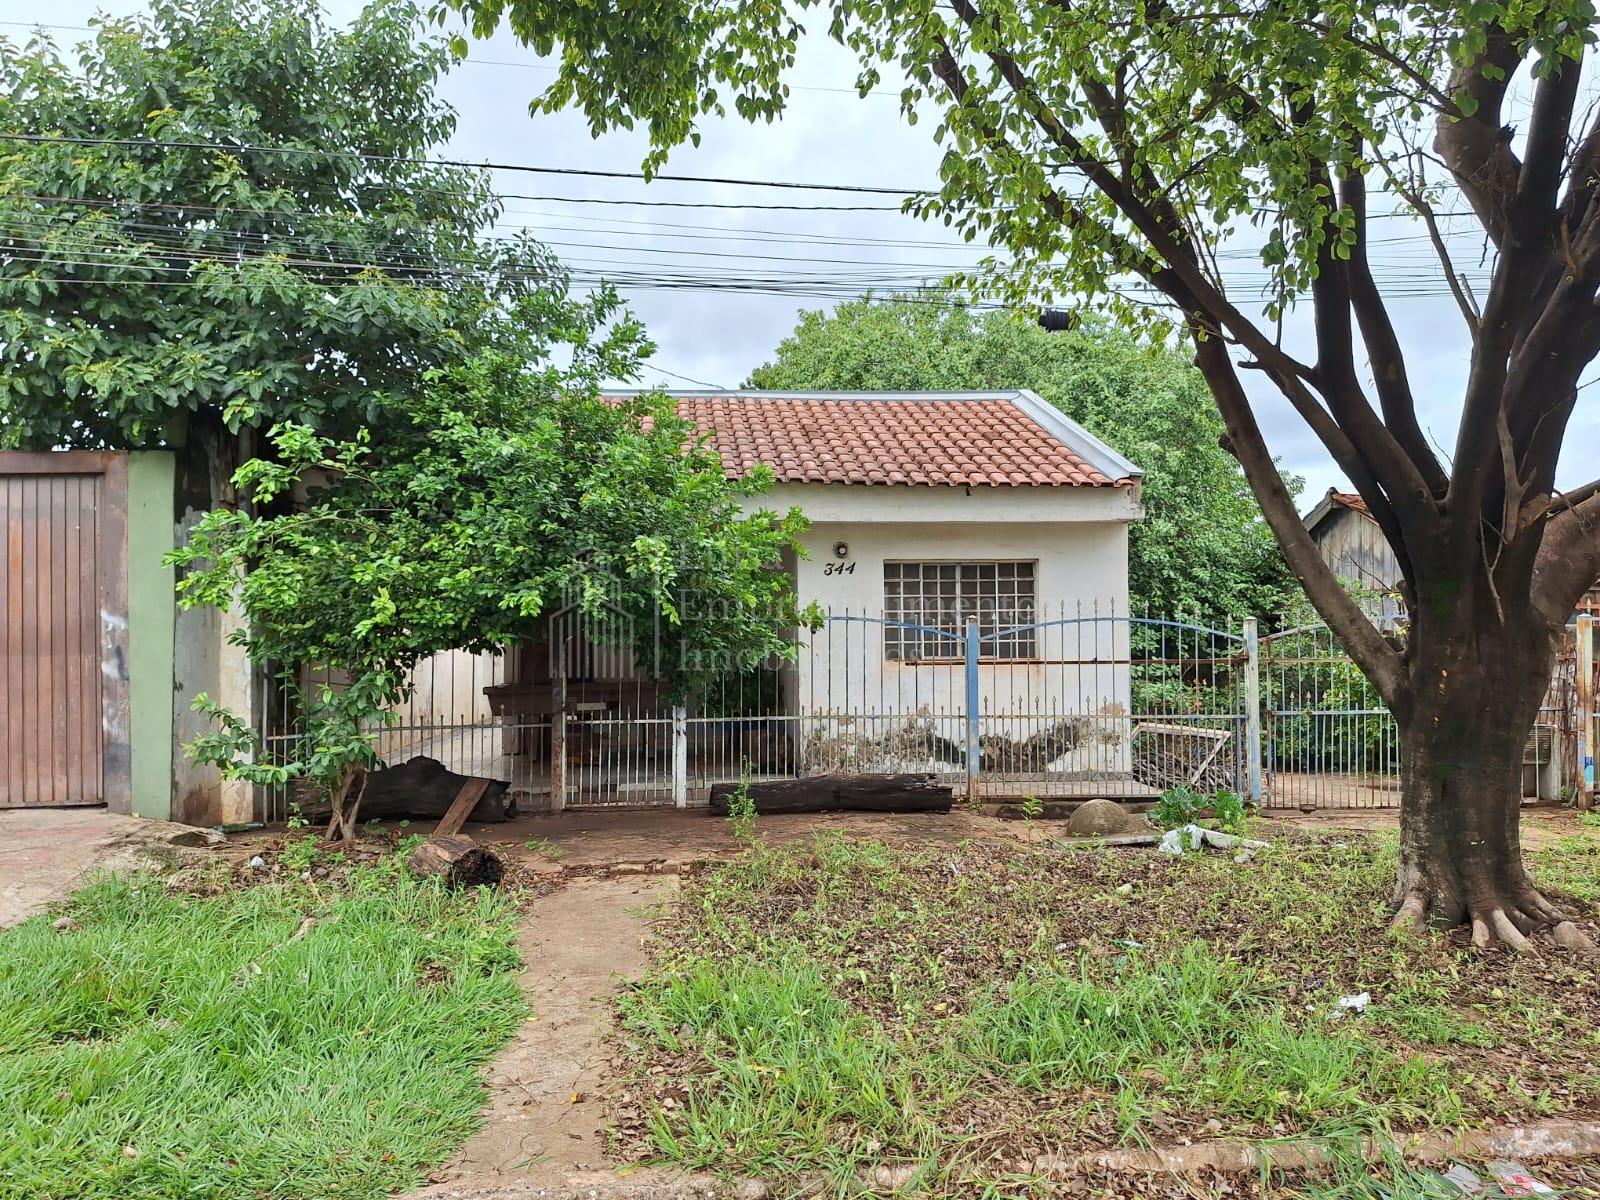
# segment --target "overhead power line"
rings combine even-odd
[[[256,153],[347,158],[369,162],[564,176],[655,181],[911,197],[923,189],[693,175],[655,174],[588,168],[556,167],[527,164],[366,154],[359,152],[295,146],[265,146],[245,143],[131,138],[111,138],[15,133],[0,133],[0,139],[39,144],[96,145],[162,149],[211,150],[234,154]]]

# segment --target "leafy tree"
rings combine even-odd
[[[1224,429],[1198,372],[1169,350],[1146,347],[1106,323],[1093,319],[1071,331],[1051,333],[1014,313],[945,306],[923,300],[850,300],[829,313],[806,312],[770,362],[754,370],[751,385],[771,389],[1031,389],[1144,468],[1145,518],[1130,529],[1130,584],[1134,599],[1158,614],[1269,615],[1281,606],[1291,580],[1242,474],[1220,444]]]
[[[466,361],[428,371],[416,389],[372,396],[381,442],[363,429],[343,442],[290,422],[272,429],[273,455],[244,464],[235,480],[257,509],[217,509],[201,520],[173,560],[189,570],[180,587],[184,604],[238,605],[246,618],[243,642],[258,663],[292,665],[282,675],[306,719],[302,748],[289,764],[260,761],[244,722],[202,700],[219,725],[193,752],[258,783],[307,776],[333,799],[331,834],[354,836],[355,814],[377,726],[405,691],[408,670],[428,655],[455,648],[487,652],[533,635],[541,619],[572,604],[587,616],[586,631],[631,646],[640,665],[680,692],[711,671],[738,670],[790,649],[780,632],[798,623],[790,577],[778,565],[802,528],[800,513],[743,515],[742,502],[769,482],[768,475],[728,481],[716,455],[698,446],[668,399],[653,394],[622,402],[600,398],[601,381],[632,376],[649,343],[608,292],[577,302],[551,288],[521,303],[485,348]],[[338,689],[305,684],[304,665],[328,666],[349,681]],[[300,488],[305,502],[286,508],[276,502]]]
[[[402,392],[430,370],[467,354],[482,318],[551,277],[551,261],[533,242],[483,238],[501,210],[483,172],[417,161],[451,135],[456,118],[433,92],[451,57],[442,43],[420,39],[417,9],[403,0],[373,2],[348,28],[327,28],[315,0],[155,0],[147,16],[97,19],[97,33],[68,58],[42,33],[23,46],[0,38],[0,447],[185,447],[195,507],[210,507],[206,475],[222,479],[249,451],[250,432],[288,421],[343,438],[374,416],[373,394]]]
[[[1017,302],[1052,293],[1094,298],[1134,325],[1170,323],[1188,335],[1237,457],[1294,573],[1399,722],[1403,752],[1402,848],[1393,900],[1400,926],[1469,924],[1475,944],[1523,947],[1543,928],[1569,947],[1594,947],[1529,880],[1519,845],[1520,759],[1566,618],[1600,571],[1600,478],[1562,493],[1554,477],[1582,375],[1600,348],[1600,111],[1579,99],[1584,66],[1597,33],[1593,0],[1246,1],[1224,6],[1195,0],[799,0],[770,4],[653,0],[621,8],[539,0],[448,0],[483,35],[505,18],[524,42],[560,56],[560,72],[536,108],[578,104],[596,130],[640,123],[650,131],[650,167],[729,101],[746,118],[780,115],[805,14],[820,8],[834,37],[859,53],[863,91],[888,63],[905,76],[904,113],[937,109],[932,135],[946,146],[940,189],[908,204],[1006,252],[975,284]],[[1318,556],[1265,441],[1240,372],[1247,365],[1284,396],[1361,494],[1400,560],[1411,623],[1403,641],[1378,630]],[[1372,217],[1392,210],[1420,218],[1460,313],[1465,386],[1454,448],[1438,452],[1419,423],[1407,357],[1373,259]],[[1229,288],[1220,256],[1236,231],[1258,228],[1270,298],[1259,315]],[[1464,288],[1436,219],[1438,208],[1470,213],[1482,240],[1487,287]],[[1278,320],[1295,303],[1312,316],[1303,336]]]

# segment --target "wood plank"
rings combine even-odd
[[[470,777],[462,786],[445,814],[440,820],[433,833],[435,838],[453,835],[459,832],[493,781],[483,777]]]

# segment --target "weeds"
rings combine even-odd
[[[1186,786],[1178,786],[1164,790],[1150,812],[1151,820],[1159,827],[1168,829],[1175,828],[1197,821],[1204,805],[1204,799],[1201,794]]]
[[[563,847],[544,837],[527,839],[523,844],[523,848],[553,860],[561,858],[566,851]]]
[[[741,841],[749,841],[753,835],[757,811],[756,804],[751,794],[752,781],[750,765],[747,761],[742,768],[738,787],[727,798],[727,817],[734,837]]]
[[[686,882],[681,902],[656,925],[658,965],[623,1001],[624,1036],[638,1073],[632,1102],[618,1113],[624,1144],[637,1154],[727,1172],[824,1178],[844,1187],[858,1170],[886,1162],[931,1164],[933,1193],[1007,1191],[1042,1150],[1206,1136],[1334,1135],[1517,1119],[1600,1104],[1591,970],[1573,961],[1533,963],[1461,952],[1438,939],[1392,939],[1381,899],[1394,869],[1394,840],[1342,835],[1339,841],[1273,845],[1244,868],[1221,855],[1172,858],[1113,848],[1068,851],[983,845],[902,850],[834,835],[783,848],[754,847],[735,864]],[[1338,997],[1367,990],[1375,999],[1365,1017],[1342,1012]]]

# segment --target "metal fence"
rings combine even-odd
[[[505,779],[524,809],[704,804],[716,785],[823,775],[912,771],[937,773],[973,800],[1110,798],[1149,801],[1171,786],[1234,790],[1269,808],[1388,807],[1399,803],[1399,747],[1395,721],[1323,625],[1303,626],[1258,638],[1252,619],[1231,627],[1077,606],[1022,612],[969,611],[952,615],[838,611],[794,636],[791,654],[753,668],[707,672],[704,683],[675,703],[642,674],[596,667],[605,655],[455,654],[436,656],[414,670],[407,700],[375,736],[380,759],[391,764],[424,754],[456,772]],[[1576,777],[1583,751],[1574,719],[1578,657],[1568,651],[1529,749],[1540,794]],[[282,696],[263,694],[266,754],[285,762],[301,747],[295,719]],[[262,793],[263,818],[282,819],[299,796],[280,788]]]

